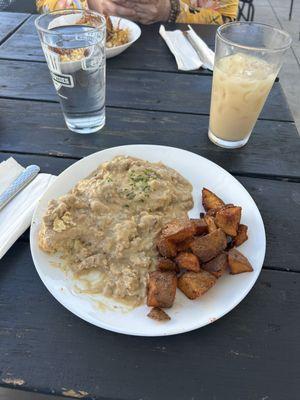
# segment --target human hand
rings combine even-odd
[[[143,24],[150,24],[159,21],[167,21],[169,17],[171,5],[170,4],[170,0],[113,0],[118,1],[120,5],[133,9],[135,11],[136,15],[134,19]]]
[[[98,12],[105,15],[109,16],[113,15],[113,16],[129,18],[130,19],[136,19],[137,15],[136,16],[136,11],[132,8],[131,8],[122,0],[88,0],[88,4],[90,9]]]
[[[57,9],[66,9],[71,7],[72,1],[73,0],[58,0],[55,7]]]

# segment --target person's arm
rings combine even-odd
[[[125,7],[135,10],[136,14],[135,20],[144,24],[149,24],[160,21],[167,21],[189,23],[216,24],[222,24],[225,22],[234,20],[236,18],[238,7],[238,0],[111,0]]]
[[[238,10],[238,0],[178,0],[180,3],[180,11],[178,16],[175,22],[187,23],[212,24],[216,24],[220,25],[226,22],[234,21],[236,19]]]
[[[72,8],[79,9],[83,9],[90,8],[90,9],[101,13],[108,16],[113,15],[120,17],[125,17],[134,19],[136,17],[136,13],[133,9],[129,7],[123,6],[116,0],[36,0],[37,10],[41,13],[62,9]]]

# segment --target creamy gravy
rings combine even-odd
[[[101,294],[132,305],[137,305],[143,302],[145,298],[148,272],[154,270],[158,254],[155,245],[155,240],[161,229],[167,222],[174,218],[187,216],[187,212],[193,207],[192,185],[177,172],[161,163],[152,163],[131,157],[119,156],[103,164],[88,177],[82,180],[67,194],[56,200],[50,201],[39,234],[39,245],[42,250],[51,253],[60,252],[66,268],[74,273],[74,278],[81,281],[80,287],[82,292]]]

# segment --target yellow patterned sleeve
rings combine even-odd
[[[177,22],[185,23],[206,24],[216,24],[220,25],[226,22],[234,21],[236,19],[238,10],[238,0],[179,0],[180,4],[180,12],[176,21]]]
[[[42,13],[56,10],[61,9],[71,8],[80,9],[87,8],[87,0],[36,0],[36,4],[38,12]]]

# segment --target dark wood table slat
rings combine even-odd
[[[19,243],[5,256],[0,269],[0,353],[0,381],[3,385],[6,379],[17,379],[25,381],[22,387],[41,392],[60,394],[72,390],[78,394],[84,390],[87,399],[153,399],[158,400],[173,399],[184,400],[197,399],[248,400],[268,398],[274,400],[296,400],[299,388],[297,378],[300,365],[299,339],[297,327],[300,310],[300,274],[274,271],[263,271],[256,285],[239,306],[228,315],[211,325],[187,334],[160,338],[143,338],[114,334],[88,324],[73,315],[56,302],[43,285],[34,269],[28,244]],[[22,318],[16,318],[22,312]]]
[[[278,181],[254,178],[240,177],[235,177],[241,182],[255,200],[263,218],[266,230],[267,244],[267,250],[264,265],[269,268],[273,268],[281,270],[289,270],[300,271],[299,256],[297,251],[298,241],[298,235],[300,223],[300,213],[295,211],[290,219],[291,210],[299,210],[300,188],[300,184],[296,183]],[[10,156],[12,156],[23,165],[38,164],[43,172],[51,173],[57,175],[76,161],[72,159],[30,155],[0,153],[0,162]],[[28,232],[22,238],[22,240],[28,240]],[[199,184],[201,184],[201,172],[199,175]],[[276,198],[269,194],[276,193]],[[276,215],[276,219],[274,221],[274,215]],[[252,235],[250,230],[249,235]],[[288,224],[285,222],[289,220]]]
[[[147,26],[142,28],[142,37],[124,53],[115,58],[108,60],[108,68],[150,70],[177,72],[177,66],[174,58],[170,51],[168,50],[164,41],[158,33],[160,24],[156,24],[153,26]],[[45,62],[45,60],[34,23],[36,16],[31,16],[29,20],[5,43],[0,48],[0,58],[33,61],[41,61]],[[214,25],[193,25],[194,28],[205,42],[212,48],[214,47],[215,34],[217,27]],[[177,28],[182,30],[188,27],[183,24],[178,24],[169,29]],[[197,71],[191,73],[202,74],[211,72],[201,69]],[[168,23],[165,28],[168,29]]]
[[[107,74],[107,105],[117,107],[186,113],[205,114],[209,113],[212,77],[200,75],[175,74],[171,73],[139,71],[108,69]],[[51,101],[58,102],[58,97],[56,93],[46,64],[42,63],[2,60],[0,64],[0,97]],[[280,85],[275,82],[260,118],[283,121],[293,121],[291,114],[286,102]],[[15,78],[8,81],[7,77],[11,74]]]
[[[299,165],[300,161],[300,143],[294,123],[287,123],[259,120],[254,129],[253,135],[248,145],[242,149],[234,152],[217,147],[210,142],[207,135],[208,123],[207,116],[137,110],[107,108],[107,124],[101,132],[91,135],[80,135],[70,132],[65,125],[59,104],[49,103],[0,99],[0,111],[1,115],[0,124],[1,133],[0,150],[44,154],[53,154],[69,157],[80,158],[96,151],[109,147],[127,144],[146,143],[153,143],[183,148],[197,153],[212,160],[233,173],[288,177],[299,179],[300,175]]]
[[[2,14],[1,12],[0,31],[0,44],[5,42],[6,39],[26,20],[29,16],[29,14],[23,13],[19,13],[3,12]]]

